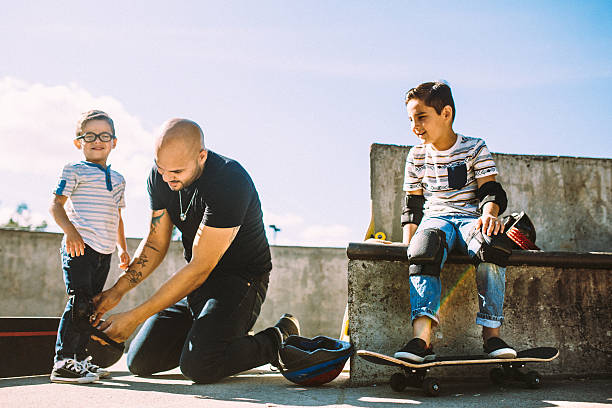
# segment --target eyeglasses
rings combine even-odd
[[[85,141],[86,142],[93,142],[97,139],[98,139],[102,142],[108,142],[116,137],[112,134],[107,132],[103,132],[99,134],[97,134],[92,132],[88,132],[84,134],[83,135],[76,138],[77,140],[81,139]]]

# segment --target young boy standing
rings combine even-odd
[[[79,331],[72,317],[75,298],[89,299],[101,292],[109,272],[112,254],[117,246],[121,269],[127,268],[130,258],[128,253],[121,211],[125,206],[124,199],[125,181],[121,174],[111,169],[107,162],[108,156],[117,143],[113,121],[104,111],[92,110],[83,114],[77,123],[76,136],[73,142],[77,149],[82,150],[85,160],[64,166],[50,209],[51,214],[64,233],[61,250],[63,274],[67,292],[70,296],[60,322],[55,349],[55,362],[50,378],[52,382],[89,383],[110,376],[109,372],[91,363],[86,351],[89,335]]]
[[[410,150],[406,162],[404,188],[406,195],[402,218],[403,244],[408,245],[411,312],[414,338],[394,355],[411,362],[421,362],[436,358],[431,343],[432,326],[438,324],[441,291],[440,272],[450,250],[456,249],[471,256],[476,266],[476,278],[479,306],[475,322],[483,327],[484,352],[494,358],[514,358],[517,352],[500,339],[500,327],[503,321],[503,306],[505,290],[505,267],[511,250],[503,230],[503,223],[496,217],[505,210],[507,203],[506,193],[494,177],[498,173],[484,140],[455,133],[452,126],[455,115],[455,106],[449,86],[441,82],[426,82],[408,91],[405,101],[413,133],[422,141]]]

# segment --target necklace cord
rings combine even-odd
[[[194,190],[193,194],[189,203],[184,213],[183,211],[182,204],[181,190],[179,190],[179,194],[180,214],[180,219],[181,221],[185,221],[189,210],[197,193],[197,186]]]

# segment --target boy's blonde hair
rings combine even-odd
[[[83,127],[88,121],[93,120],[103,120],[107,121],[112,130],[112,134],[115,135],[115,129],[113,121],[108,114],[100,110],[89,110],[91,111],[84,112],[81,116],[77,122],[76,133],[76,137],[82,136],[83,131]]]

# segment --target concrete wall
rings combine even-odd
[[[544,375],[556,374],[585,376],[603,374],[612,375],[612,305],[609,294],[612,283],[612,271],[603,269],[574,269],[542,267],[509,266],[506,273],[505,323],[502,329],[502,336],[511,345],[520,350],[540,346],[558,347],[561,356],[553,362],[529,365]],[[391,355],[412,338],[409,287],[407,276],[408,263],[400,261],[378,261],[350,260],[349,265],[349,315],[351,339],[357,349],[365,349]],[[442,301],[439,313],[440,321],[432,339],[436,355],[465,355],[482,353],[481,327],[476,325],[477,299],[474,267],[466,264],[446,264],[442,272]],[[351,385],[364,385],[388,381],[391,374],[399,370],[372,364],[355,357],[351,362]],[[438,368],[432,375],[438,377],[486,377],[491,365]]]
[[[608,293],[612,285],[612,272],[608,269],[585,269],[526,266],[509,266],[506,273],[505,323],[502,330],[503,338],[519,350],[539,346],[559,347],[561,354],[557,360],[532,367],[544,374],[583,375],[612,374],[612,306]],[[547,251],[612,252],[612,160],[583,158],[493,154],[500,173],[499,179],[509,195],[508,213],[523,210],[527,212],[537,229],[537,244]],[[404,261],[370,261],[353,259],[348,264],[349,320],[351,339],[357,349],[365,349],[391,354],[412,338],[409,289],[407,276],[408,264]],[[432,340],[437,354],[442,355],[478,354],[482,352],[481,328],[475,325],[477,302],[473,266],[465,264],[446,264],[442,272],[442,300],[439,325]],[[376,231],[383,231],[392,241],[401,241],[402,233],[400,223],[405,159],[410,147],[373,144],[370,154],[372,211]],[[351,384],[361,385],[387,381],[395,369],[373,365],[362,359],[351,359]],[[487,366],[440,368],[434,376],[486,376]]]
[[[589,251],[612,252],[612,159],[579,158],[572,157],[493,154],[499,173],[498,179],[508,194],[509,203],[507,213],[524,210],[533,222],[537,231],[537,243],[542,249],[550,251],[560,250],[584,252]],[[410,147],[404,146],[373,144],[370,151],[371,185],[371,198],[376,231],[384,231],[393,241],[401,241],[402,231],[399,223],[404,193],[403,184],[405,159]]]
[[[268,294],[255,330],[274,324],[282,313],[289,312],[299,317],[305,336],[313,336],[321,334],[335,337],[339,335],[347,298],[346,279],[348,260],[344,248],[272,247],[273,268]],[[59,250],[62,234],[0,230],[0,316],[60,316],[65,306],[66,298],[60,263]],[[182,254],[182,245],[178,242],[173,242],[163,263],[150,277],[126,295],[116,310],[123,311],[132,308],[146,300],[161,284],[185,263]],[[112,285],[121,272],[114,254],[107,286]],[[132,255],[139,243],[138,239],[128,239],[129,250]]]

